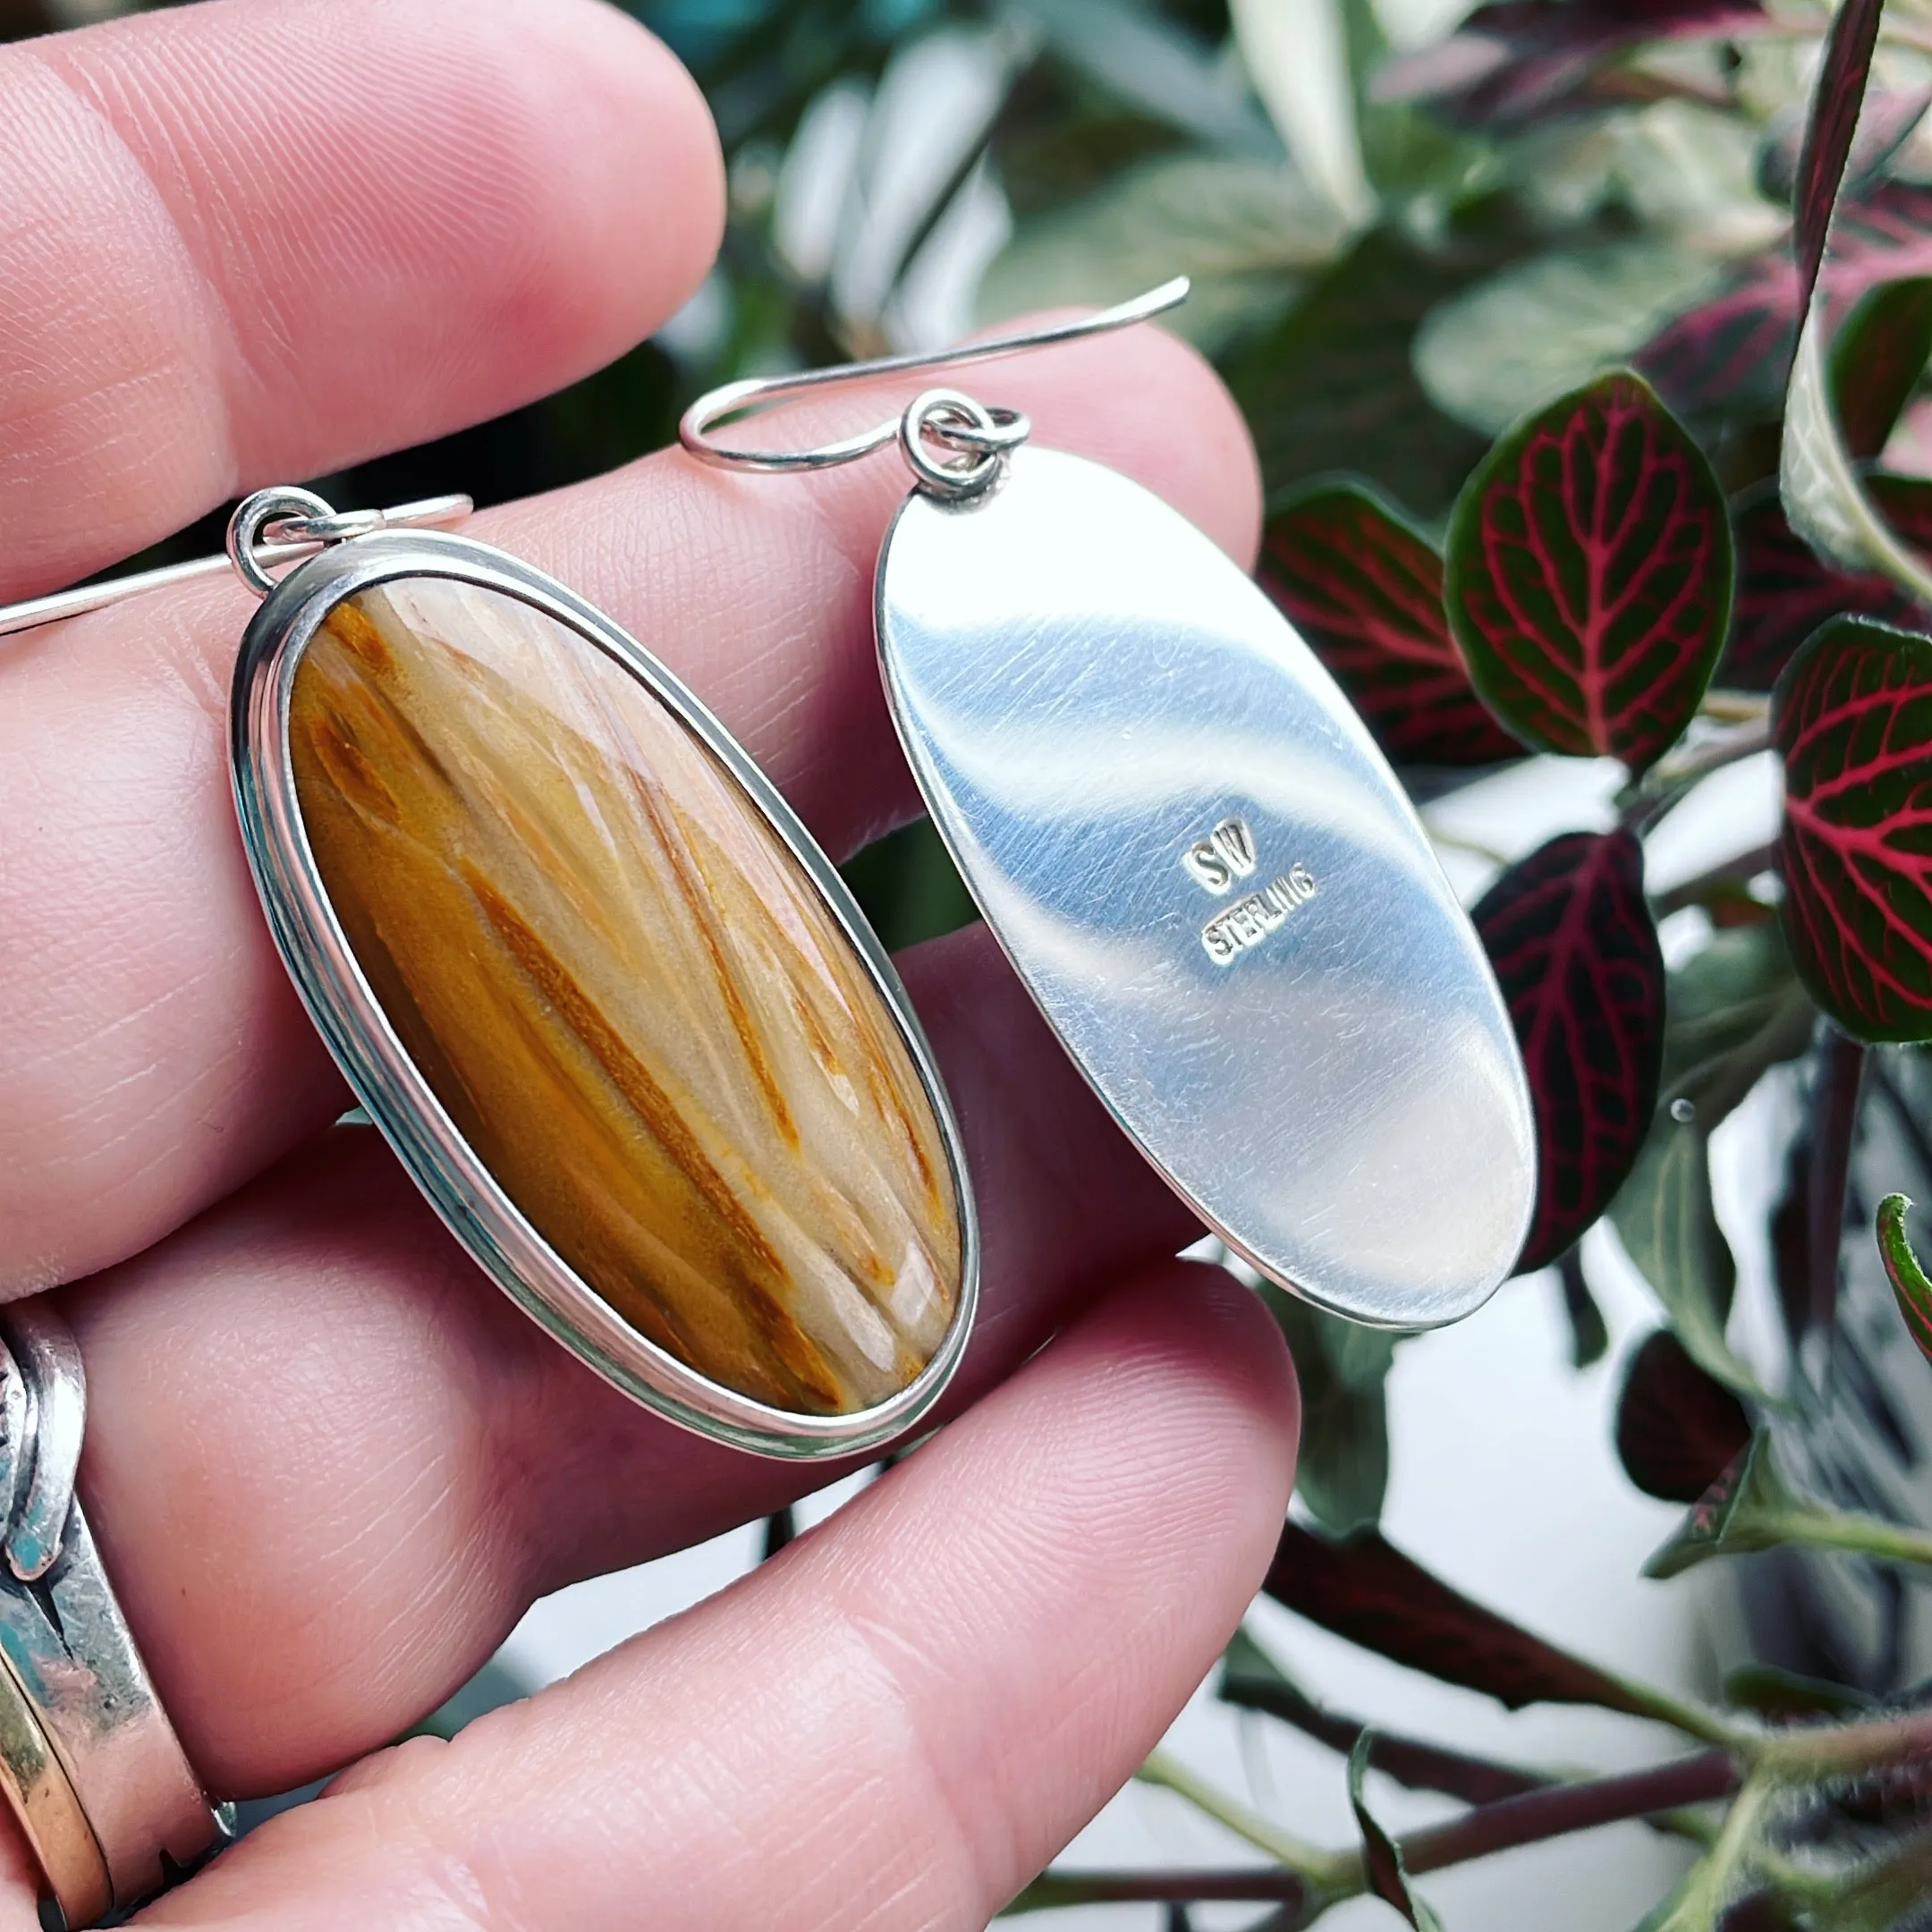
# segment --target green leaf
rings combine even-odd
[[[1830,345],[1828,373],[1833,402],[1848,453],[1862,460],[1880,454],[1932,355],[1932,277],[1917,276],[1885,284],[1865,293]]]
[[[1794,1499],[1775,1473],[1767,1436],[1760,1430],[1740,1457],[1691,1508],[1678,1531],[1647,1561],[1642,1574],[1658,1580],[1670,1578],[1712,1557],[1758,1552],[1786,1540],[1785,1528],[1796,1505]]]
[[[1723,1694],[1725,1704],[1783,1722],[1809,1717],[1852,1718],[1874,1709],[1874,1699],[1853,1688],[1785,1671],[1767,1665],[1751,1665],[1732,1671],[1724,1678]]]
[[[1297,1468],[1296,1492],[1317,1521],[1332,1535],[1343,1537],[1374,1525],[1379,1517],[1390,1470],[1384,1385],[1400,1335],[1334,1317],[1265,1284],[1260,1292],[1287,1339],[1296,1364],[1302,1404],[1302,1434]]]
[[[1778,925],[1767,921],[1720,930],[1668,976],[1661,1099],[1665,1109],[1679,1100],[1690,1104],[1698,1127],[1707,1135],[1734,1109],[1771,1065],[1798,1058],[1809,1048],[1816,1012],[1796,973]]]
[[[1521,422],[1497,443],[1462,491],[1449,524],[1445,605],[1478,691],[1512,733],[1538,749],[1574,756],[1614,756],[1640,775],[1676,742],[1696,712],[1724,644],[1733,592],[1733,549],[1727,504],[1707,456],[1646,383],[1627,370],[1605,377]]]
[[[1921,605],[1932,605],[1932,568],[1902,540],[1861,485],[1838,424],[1826,367],[1826,306],[1822,292],[1814,301],[1801,332],[1792,366],[1780,449],[1779,490],[1788,523],[1826,562],[1846,572],[1880,574]]]
[[[1332,258],[1346,239],[1343,225],[1288,168],[1265,158],[1191,153],[1156,157],[1131,167],[1083,197],[1023,221],[981,283],[977,307],[988,323],[1048,307],[1115,302],[1179,273],[1193,279],[1193,293],[1174,319],[1181,334],[1213,352],[1238,334],[1278,317],[1309,277]]]
[[[1449,254],[1428,251],[1401,231],[1385,225],[1364,235],[1313,284],[1282,321],[1224,362],[1223,371],[1255,438],[1269,496],[1303,481],[1343,472],[1363,474],[1426,517],[1441,512],[1482,451],[1482,440],[1437,411],[1420,387],[1410,362],[1412,335],[1429,308],[1492,265],[1500,251],[1477,242]]]
[[[1348,1769],[1350,1800],[1363,1839],[1364,1864],[1369,1890],[1397,1910],[1418,1932],[1442,1932],[1441,1922],[1430,1908],[1411,1892],[1400,1846],[1375,1819],[1366,1802],[1364,1785],[1375,1734],[1365,1729],[1350,1757]]]
[[[1697,1125],[1674,1122],[1666,1109],[1659,1113],[1635,1168],[1611,1208],[1610,1217],[1631,1259],[1656,1292],[1684,1350],[1699,1368],[1729,1386],[1765,1400],[1765,1393],[1748,1367],[1730,1351],[1724,1333],[1736,1283],[1735,1261],[1716,1220],[1711,1192],[1707,1139]]]
[[[1677,316],[1718,291],[1724,273],[1708,257],[1669,242],[1644,237],[1538,255],[1440,304],[1427,318],[1416,337],[1414,359],[1418,377],[1431,399],[1445,414],[1489,436],[1499,434],[1520,417],[1585,384],[1612,365],[1629,360]]]
[[[1912,1203],[1902,1194],[1894,1193],[1880,1200],[1876,1212],[1877,1237],[1885,1271],[1911,1339],[1928,1360],[1932,1360],[1932,1284],[1911,1248],[1904,1224]]]

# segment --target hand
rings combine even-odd
[[[1166,1190],[1106,1122],[980,930],[918,949],[902,964],[964,1118],[986,1222],[985,1310],[943,1435],[833,1520],[720,1597],[444,1743],[380,1749],[470,1676],[540,1592],[714,1535],[828,1479],[688,1438],[597,1384],[496,1292],[448,1241],[371,1131],[332,1127],[347,1097],[276,962],[243,863],[225,774],[225,687],[249,598],[208,584],[0,645],[0,1294],[56,1289],[85,1350],[92,1412],[81,1487],[112,1575],[188,1753],[217,1793],[270,1792],[360,1758],[323,1801],[280,1818],[149,1911],[149,1922],[313,1928],[977,1928],[1127,1777],[1230,1634],[1273,1549],[1291,1481],[1295,1406],[1288,1360],[1266,1314],[1222,1273],[1166,1260],[1190,1230]],[[590,0],[226,0],[0,50],[0,596],[30,596],[110,563],[244,488],[321,473],[515,406],[606,361],[661,322],[699,281],[718,239],[723,195],[716,142],[691,82],[646,33]],[[720,712],[837,857],[915,809],[880,696],[869,632],[871,563],[902,479],[888,460],[804,482],[718,475],[671,453],[471,526],[569,581],[659,651]],[[1001,367],[998,396],[1031,412],[1041,437],[1140,476],[1242,556],[1257,529],[1255,468],[1237,415],[1195,356],[1148,329]],[[0,1847],[0,1927],[31,1927],[38,1874],[15,1842]]]

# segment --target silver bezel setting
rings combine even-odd
[[[809,1460],[866,1452],[905,1433],[930,1411],[962,1359],[976,1311],[979,1264],[977,1219],[962,1139],[930,1048],[891,962],[835,869],[769,781],[702,703],[657,658],[595,608],[519,558],[465,538],[414,531],[369,535],[333,546],[292,572],[263,603],[243,637],[230,705],[232,769],[243,843],[274,938],[307,1009],[359,1099],[446,1225],[487,1274],[558,1342],[631,1398],[697,1433],[767,1456]],[[287,738],[291,692],[302,654],[330,610],[351,595],[408,576],[444,578],[498,593],[527,605],[577,633],[646,688],[718,759],[806,873],[892,1013],[938,1124],[959,1209],[962,1279],[953,1322],[933,1359],[917,1379],[886,1402],[846,1415],[816,1416],[768,1407],[710,1379],[636,1332],[580,1276],[529,1222],[455,1127],[390,1025],[337,919],[305,835]]]

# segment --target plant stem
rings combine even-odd
[[[1055,1870],[1036,1884],[1028,1902],[1040,1909],[1115,1902],[1265,1902],[1300,1905],[1308,1895],[1308,1884],[1299,1874],[1272,1867],[1246,1869],[1173,1869],[1136,1872]]]
[[[1752,1517],[1753,1527],[1760,1523],[1779,1541],[1846,1551],[1910,1564],[1932,1566],[1932,1534],[1909,1529],[1862,1513],[1841,1513],[1820,1509],[1801,1508]]]
[[[1803,1782],[1858,1774],[1932,1752],[1932,1711],[1920,1711],[1896,1717],[1875,1719],[1851,1724],[1788,1727],[1757,1739],[1750,1751],[1753,1769],[1782,1782]]]
[[[1639,1712],[1718,1750],[1735,1751],[1749,1745],[1755,1734],[1737,1727],[1716,1712],[1653,1686],[1614,1673],[1606,1673],[1625,1690]]]
[[[1740,724],[1761,720],[1768,715],[1769,699],[1766,694],[1748,691],[1714,689],[1706,692],[1699,708],[1701,715],[1719,723]]]
[[[1828,1337],[1835,1323],[1850,1160],[1867,1055],[1865,1046],[1826,1021],[1824,1024],[1818,1071],[1811,1097],[1811,1155],[1807,1207],[1808,1280],[1809,1294],[1809,1326]]]
[[[1771,1784],[1755,1780],[1746,1784],[1733,1805],[1714,1846],[1686,1884],[1673,1911],[1662,1921],[1657,1932],[1710,1932],[1736,1887],[1738,1878],[1755,1854],[1758,1832],[1772,1796]]]
[[[1401,1841],[1404,1864],[1416,1875],[1580,1830],[1667,1811],[1725,1797],[1738,1787],[1739,1773],[1730,1751],[1715,1750],[1642,1771],[1533,1792],[1484,1806],[1464,1816],[1411,1834]]]
[[[1664,759],[1646,779],[1625,797],[1619,814],[1620,825],[1640,835],[1646,832],[1677,805],[1699,782],[1716,771],[1768,749],[1772,741],[1767,716],[1719,729],[1699,741]]]
[[[1352,1854],[1331,1852],[1297,1839],[1203,1778],[1164,1750],[1157,1749],[1149,1755],[1136,1775],[1141,1782],[1174,1792],[1222,1826],[1313,1885],[1326,1890],[1339,1883],[1345,1885],[1357,1862]]]

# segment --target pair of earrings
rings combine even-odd
[[[625,1393],[698,1431],[766,1453],[805,1458],[869,1449],[917,1423],[963,1354],[978,1286],[971,1179],[939,1072],[893,969],[839,877],[776,791],[689,690],[599,611],[513,556],[429,527],[461,518],[464,499],[344,515],[303,490],[252,496],[233,519],[228,561],[264,601],[242,640],[231,709],[234,790],[248,855],[277,945],[325,1041],[418,1184],[474,1258],[548,1331]],[[1479,947],[1396,780],[1341,693],[1275,607],[1208,539],[1155,496],[1100,465],[1031,445],[1023,417],[939,389],[867,433],[814,450],[774,453],[719,445],[720,421],[833,383],[981,360],[1140,322],[1184,297],[1184,281],[1087,319],[936,353],[729,386],[699,402],[680,426],[684,447],[708,462],[767,472],[823,469],[897,445],[915,480],[884,542],[877,580],[877,640],[894,718],[934,819],[980,909],[1046,1019],[1114,1116],[1202,1220],[1265,1276],[1333,1311],[1382,1326],[1428,1326],[1470,1312],[1514,1263],[1535,1191],[1530,1106],[1508,1019]],[[0,613],[0,633],[133,593],[176,569]]]

